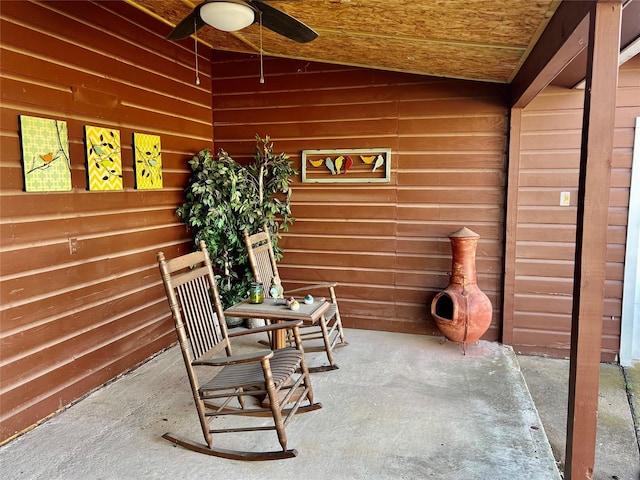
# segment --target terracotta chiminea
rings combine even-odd
[[[489,299],[479,288],[476,283],[476,275],[475,256],[479,235],[468,228],[464,227],[449,236],[451,242],[453,259],[449,285],[442,291],[436,295],[431,304],[431,313],[436,323],[440,329],[449,340],[463,344],[474,343],[486,332],[490,325],[492,318],[492,306]]]

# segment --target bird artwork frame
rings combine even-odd
[[[163,189],[163,181],[161,137],[158,135],[139,133],[133,132],[133,139],[134,160],[135,180],[135,188],[139,190],[159,189]]]
[[[391,176],[391,148],[372,148],[370,149],[341,149],[307,150],[302,151],[301,166],[302,182],[309,183],[389,183]]]
[[[19,115],[22,161],[24,180],[24,188],[26,192],[44,192],[67,191],[72,191],[71,166],[69,151],[68,129],[66,121],[23,115]]]
[[[116,129],[105,128],[96,126],[85,125],[85,138],[87,169],[87,186],[89,191],[123,190],[123,179],[121,150],[120,131]]]

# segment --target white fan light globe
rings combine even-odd
[[[203,5],[200,9],[200,15],[203,21],[217,29],[229,32],[240,30],[252,24],[255,19],[254,11],[249,7],[245,5],[235,3],[219,2],[211,2]]]

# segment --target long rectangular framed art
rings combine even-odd
[[[373,183],[377,182],[386,183],[390,182],[391,164],[391,149],[385,148],[373,148],[371,149],[344,149],[322,150],[306,150],[302,152],[301,166],[302,182],[311,183]]]

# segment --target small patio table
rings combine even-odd
[[[262,303],[257,304],[249,303],[248,299],[229,307],[224,312],[225,316],[243,318],[267,319],[273,322],[278,322],[292,320],[302,320],[305,324],[310,325],[315,324],[330,307],[330,303],[323,299],[314,299],[313,303],[309,304],[305,304],[302,300],[298,300],[300,305],[299,310],[290,310],[282,298],[276,302],[272,299],[267,299]],[[272,349],[279,349],[286,347],[286,335],[284,330],[277,330],[272,336]]]

